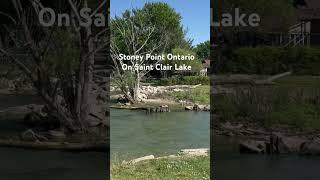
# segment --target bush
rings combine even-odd
[[[174,77],[167,78],[163,78],[159,80],[146,81],[148,82],[155,83],[155,85],[162,86],[179,85],[195,85],[200,84],[205,85],[209,85],[210,83],[209,77],[205,76],[172,76]]]
[[[281,73],[287,71],[292,71],[296,74],[303,75],[320,75],[320,48],[302,48],[286,47],[288,48],[280,47],[258,47],[254,48],[250,47],[242,47],[222,55],[230,58],[225,58],[220,67],[217,71],[221,73],[233,73],[256,74],[276,74]]]
[[[319,84],[314,86],[299,86],[295,85],[289,86],[285,85],[281,85],[270,87],[265,87],[261,86],[257,87],[243,87],[233,88],[235,93],[231,94],[217,95],[213,96],[213,103],[216,113],[220,115],[222,121],[233,121],[237,122],[241,121],[258,123],[263,126],[270,127],[284,126],[302,130],[306,130],[311,129],[316,130],[320,130],[320,109],[319,107],[320,103],[319,96],[320,98]]]
[[[185,100],[190,101],[196,103],[202,103],[209,104],[210,102],[210,87],[205,85],[206,86],[199,86],[195,88],[191,89],[187,91],[175,92],[169,94],[169,96],[173,96],[178,100]]]

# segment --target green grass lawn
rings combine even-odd
[[[210,104],[210,86],[206,85],[202,85],[197,87],[196,88],[187,90],[188,91],[174,92],[170,93],[169,95],[174,97],[175,98],[179,100],[185,100],[190,101],[196,103]]]
[[[114,180],[210,180],[210,161],[208,156],[200,156],[198,157],[190,157],[170,158],[158,159],[145,161],[132,165],[112,165],[111,172],[111,179]]]

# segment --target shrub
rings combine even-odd
[[[227,73],[233,73],[256,74],[276,74],[281,73],[287,71],[292,71],[296,74],[303,75],[320,75],[320,50],[319,48],[283,47],[242,47],[222,55],[230,58],[224,58],[224,60],[220,66],[223,68],[218,69],[218,72]]]

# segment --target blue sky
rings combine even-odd
[[[110,14],[112,18],[116,15],[120,15],[124,10],[132,8],[139,8],[143,6],[147,2],[165,2],[169,4],[173,8],[182,16],[182,22],[183,26],[188,28],[187,37],[193,40],[193,45],[203,42],[210,39],[210,0],[111,0],[110,7]]]

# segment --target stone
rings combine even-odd
[[[30,129],[29,129],[25,131],[21,134],[21,139],[25,141],[37,141],[38,139],[35,133]]]
[[[148,155],[150,156],[146,156],[135,159],[130,161],[129,163],[131,164],[135,164],[142,161],[150,160],[155,159],[154,155]]]
[[[198,104],[194,104],[193,109],[193,110],[197,111],[200,110],[200,106]]]
[[[307,141],[307,139],[302,137],[286,137],[284,136],[279,133],[273,133],[270,138],[270,143],[272,150],[271,148],[271,153],[284,154],[291,153],[295,153],[299,152],[299,150],[302,144]]]
[[[64,138],[67,136],[63,133],[65,132],[54,130],[50,130],[49,132],[48,130],[48,135],[53,138]]]
[[[223,123],[221,126],[222,128],[228,130],[232,131],[236,131],[242,128],[244,126],[242,124],[234,125],[233,125],[229,122],[225,122],[227,123]]]
[[[243,141],[239,143],[239,149],[240,153],[255,154],[265,153],[266,151],[266,146],[264,141],[258,141],[246,140],[248,141]]]
[[[128,99],[123,96],[122,96],[118,98],[117,101],[123,104],[127,103],[130,101]]]
[[[207,148],[202,148],[198,149],[183,149],[179,152],[183,155],[187,155],[196,156],[207,156],[209,153],[209,149]]]
[[[193,106],[187,106],[186,105],[185,110],[193,110]]]
[[[298,152],[302,155],[315,155],[319,156],[320,154],[320,142],[316,140],[314,140],[306,142],[301,145],[300,152]]]
[[[205,105],[203,109],[205,111],[210,111],[210,105]]]
[[[181,92],[185,90],[179,89],[173,89],[173,92]]]

